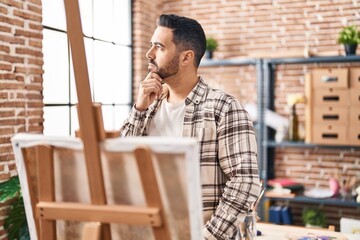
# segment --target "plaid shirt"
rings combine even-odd
[[[238,226],[244,219],[246,213],[259,194],[260,190],[257,161],[257,148],[254,129],[247,113],[235,98],[223,92],[211,89],[200,76],[198,83],[185,100],[185,115],[183,123],[183,137],[196,137],[199,141],[203,209],[204,219],[206,223],[203,229],[204,239],[235,239]],[[120,131],[121,136],[146,136],[150,122],[162,100],[166,98],[166,93],[160,100],[156,100],[146,111],[140,112],[133,107],[128,118]]]

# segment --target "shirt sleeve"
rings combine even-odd
[[[146,117],[146,111],[140,111],[135,108],[135,106],[134,105],[130,111],[129,115],[120,129],[120,136],[141,136],[143,131],[144,126]]]
[[[224,107],[224,113],[219,125],[217,134],[219,147],[218,158],[222,169],[228,178],[225,189],[218,206],[211,218],[205,225],[203,229],[203,235],[206,240],[218,239],[234,239],[239,225],[245,219],[245,213],[249,211],[251,205],[257,198],[260,192],[260,185],[257,161],[257,147],[254,129],[247,113],[242,107],[238,101],[234,100],[228,108]]]

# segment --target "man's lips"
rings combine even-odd
[[[149,69],[150,67],[153,68],[157,68],[157,67],[154,63],[150,63],[149,61],[148,65]]]
[[[157,70],[157,66],[155,64],[149,63],[148,66],[148,70],[151,71],[156,71]]]

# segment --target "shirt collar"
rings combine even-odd
[[[191,103],[198,104],[203,101],[206,92],[208,87],[208,85],[205,81],[201,76],[197,77],[199,78],[198,82],[193,89],[189,94],[185,100],[185,104],[187,105]],[[154,107],[157,107],[161,101],[162,101],[168,97],[169,91],[166,86],[165,88],[164,86],[163,92],[160,98],[160,102],[159,100],[155,101],[158,103],[154,104]]]
[[[193,104],[198,104],[203,101],[206,91],[208,87],[207,83],[204,80],[201,76],[199,76],[199,80],[195,87],[193,89],[189,94],[185,101],[186,106],[187,105],[191,102],[195,103]]]

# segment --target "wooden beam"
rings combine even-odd
[[[159,227],[154,227],[153,229],[154,235],[156,240],[167,240],[171,239],[168,223],[165,216],[164,211],[164,207],[162,203],[159,186],[156,178],[154,166],[153,167],[152,152],[148,147],[144,146],[143,147],[139,147],[134,150],[135,155],[140,175],[145,197],[146,198],[147,206],[152,207],[156,207],[160,208],[160,214],[163,224]]]
[[[51,202],[55,201],[55,192],[54,177],[53,154],[53,147],[41,145],[36,147],[36,155],[37,167],[38,173],[37,171],[38,185],[38,193],[39,201],[51,201]],[[40,240],[56,240],[56,221],[50,220],[40,218]]]
[[[84,145],[85,157],[87,162],[91,199],[94,204],[106,204],[102,172],[101,171],[101,166],[98,142],[96,118],[93,109],[91,97],[89,79],[82,32],[80,18],[78,0],[65,0],[65,5],[67,20],[68,35],[70,42],[75,75],[77,92],[79,103],[78,111],[79,113],[79,122],[81,135]]]
[[[39,202],[37,205],[37,215],[40,219],[53,220],[59,219],[73,221],[95,221],[107,223],[115,223],[135,225],[141,225],[154,227],[158,227],[162,225],[159,208],[153,207],[141,207],[126,205],[96,205],[80,203],[69,203],[61,202],[63,203],[49,202]]]
[[[78,99],[79,103],[78,114],[80,129],[84,148],[91,199],[92,204],[106,204],[106,198],[100,156],[98,131],[91,97],[90,86],[83,36],[80,15],[79,5],[78,0],[64,0],[67,24],[67,28],[68,36],[71,48],[71,53],[73,62],[75,79]],[[102,239],[107,240],[111,239],[110,225],[104,225],[102,228]]]
[[[24,163],[27,179],[28,186],[29,190],[29,195],[33,214],[34,213],[36,212],[36,205],[38,201],[38,189],[37,168],[37,163],[36,159],[37,155],[36,151],[36,147],[31,147],[27,148],[22,148],[22,154],[24,158]],[[33,215],[36,231],[39,236],[40,232],[39,220]],[[35,177],[36,177],[36,181],[31,180]],[[18,177],[22,177],[21,175]]]

